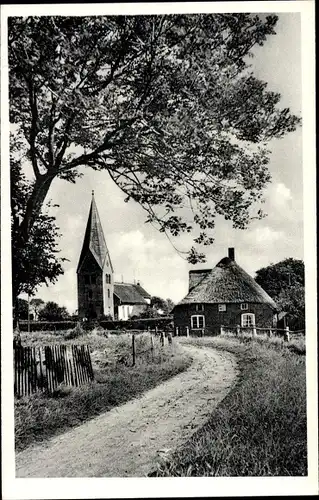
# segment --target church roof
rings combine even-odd
[[[277,307],[272,298],[258,285],[256,281],[233,260],[226,256],[208,273],[203,278],[195,287],[191,289],[187,295],[178,305],[194,303],[238,303],[242,302],[263,303],[267,304],[276,309]]]
[[[147,304],[147,303],[144,297],[151,297],[140,285],[131,284],[127,283],[114,283],[114,294],[120,299],[122,304]]]
[[[134,284],[135,289],[139,292],[142,297],[147,298],[151,298],[151,295],[147,292],[146,291],[140,284],[139,281],[135,286]]]
[[[103,269],[104,264],[107,258],[110,264],[113,273],[113,268],[106,243],[99,215],[93,193],[92,194],[92,200],[89,213],[85,234],[81,253],[78,265],[78,270],[79,270],[85,258],[89,252],[92,254],[100,268]]]

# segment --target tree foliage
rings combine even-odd
[[[34,313],[34,317],[37,321],[41,308],[44,306],[45,302],[40,298],[37,298],[35,297],[30,300],[30,305]]]
[[[257,282],[275,301],[281,310],[289,314],[289,323],[293,328],[294,324],[303,325],[305,320],[305,288],[304,265],[303,261],[292,258],[288,258],[277,263],[258,270],[255,278]]]
[[[22,160],[17,151],[19,144],[18,142],[11,150],[10,163],[11,187],[11,225],[12,247],[12,274],[13,296],[15,302],[19,294],[23,292],[32,295],[40,285],[44,283],[55,282],[58,276],[63,274],[62,262],[66,259],[58,258],[58,245],[57,241],[60,235],[56,226],[54,217],[48,215],[45,211],[49,204],[39,213],[35,222],[30,230],[27,242],[21,246],[19,236],[20,222],[24,215],[29,196],[32,191],[32,183],[28,182],[22,170],[21,163]]]
[[[24,299],[20,298],[18,300],[19,315],[22,320],[27,320],[28,318],[28,301]]]
[[[168,298],[166,300],[156,296],[151,297],[151,305],[152,309],[162,315],[169,315],[174,306],[174,304],[172,300]]]
[[[283,291],[288,290],[292,287],[304,287],[304,265],[303,261],[292,258],[288,258],[275,264],[270,265],[257,271],[255,279],[260,286],[275,300],[278,298]]]
[[[177,236],[184,232],[194,232],[194,244],[187,255],[192,264],[205,258],[198,248],[212,243],[215,218],[220,215],[231,221],[236,228],[245,228],[252,218],[263,216],[262,210],[251,210],[255,203],[261,201],[263,187],[269,182],[267,142],[294,130],[299,121],[287,108],[279,109],[280,94],[267,90],[267,84],[254,76],[248,62],[254,48],[263,45],[269,36],[275,34],[276,16],[271,15],[263,19],[256,15],[239,13],[233,14],[123,16],[96,17],[10,17],[9,22],[9,64],[10,120],[22,129],[28,148],[28,156],[33,169],[34,183],[28,196],[25,214],[19,226],[20,244],[24,245],[39,214],[53,179],[57,177],[73,182],[83,171],[82,167],[105,170],[126,195],[126,201],[133,199],[147,211],[147,221],[169,236]]]
[[[47,301],[44,306],[39,312],[39,318],[40,320],[51,321],[61,321],[68,318],[69,314],[67,310],[64,306],[62,307],[61,307],[56,303],[52,301]]]

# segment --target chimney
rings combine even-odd
[[[231,261],[235,261],[235,250],[232,246],[232,248],[228,248],[228,256]]]

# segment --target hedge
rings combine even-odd
[[[145,330],[149,329],[153,330],[158,329],[165,329],[172,328],[173,316],[168,316],[166,317],[152,318],[134,319],[125,321],[121,320],[101,320],[87,321],[85,322],[81,321],[81,325],[85,330],[89,330],[99,326],[108,330]],[[58,331],[72,329],[77,325],[77,321],[30,321],[30,331]],[[25,320],[20,320],[19,323],[20,331],[28,331],[28,322]]]

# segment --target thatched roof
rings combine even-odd
[[[196,285],[178,305],[194,303],[239,303],[243,302],[258,303],[265,303],[276,309],[278,308],[273,300],[256,282],[251,276],[247,273],[234,261],[225,257]]]
[[[145,305],[147,303],[144,297],[140,292],[140,286],[138,285],[126,283],[114,283],[114,293],[120,300],[122,304],[141,304]],[[146,293],[148,292],[143,291]]]
[[[134,286],[135,288],[142,297],[151,299],[151,295],[141,286],[139,282],[135,285]]]

